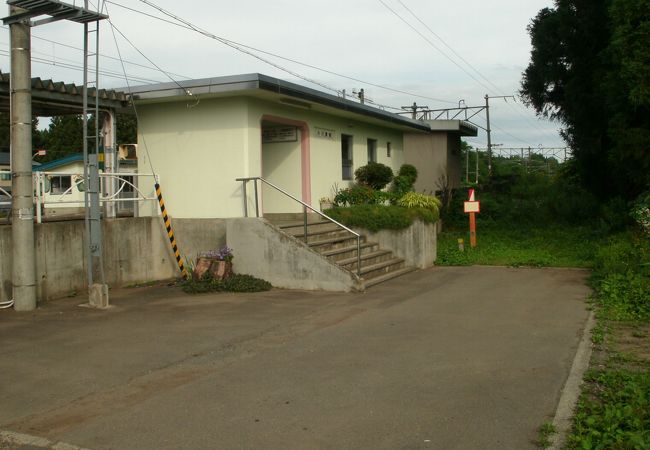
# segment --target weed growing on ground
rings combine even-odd
[[[539,447],[545,449],[551,446],[552,442],[551,441],[552,436],[557,433],[556,427],[550,422],[544,422],[540,427],[538,431],[538,438],[537,443]]]
[[[557,226],[541,227],[509,227],[489,226],[478,228],[477,237],[478,245],[474,248],[469,247],[469,235],[466,229],[460,230],[447,230],[438,235],[438,252],[437,265],[472,265],[476,264],[491,265],[545,267],[591,267],[596,246],[596,237],[591,229],[579,227],[574,228]],[[464,239],[464,251],[458,250],[458,238]]]
[[[211,277],[208,272],[199,280],[190,279],[182,282],[182,290],[187,293],[191,294],[195,294],[211,292],[258,292],[271,290],[272,286],[269,282],[246,274],[235,274],[224,280],[217,280]]]
[[[586,386],[580,398],[574,420],[573,433],[567,438],[567,449],[643,449],[650,448],[650,375],[646,372],[634,372],[626,370],[602,370],[589,372],[585,378]]]

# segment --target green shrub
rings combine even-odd
[[[414,184],[417,179],[417,169],[413,166],[409,164],[403,164],[400,168],[397,176],[394,177],[390,190],[394,195],[393,203],[394,203],[405,194],[414,190]]]
[[[336,206],[344,206],[366,204],[383,204],[392,198],[392,194],[387,192],[374,190],[366,185],[356,184],[349,188],[340,190],[335,197],[333,201]]]
[[[376,190],[380,190],[387,186],[393,178],[393,173],[389,166],[379,163],[371,162],[365,166],[359,167],[355,172],[355,179],[358,183],[369,187]]]
[[[441,204],[440,200],[434,196],[413,192],[408,192],[400,198],[397,202],[399,206],[403,206],[408,208],[412,208],[417,207],[430,209],[433,211],[439,212]]]
[[[214,280],[208,271],[200,280],[187,279],[182,286],[183,291],[190,294],[194,294],[212,292],[258,292],[270,290],[272,286],[269,282],[254,277],[250,275],[240,274],[234,274],[225,280]]]
[[[403,164],[400,168],[398,172],[398,176],[403,177],[409,181],[413,185],[416,181],[418,176],[418,172],[415,166],[408,164]]]
[[[336,207],[327,211],[328,215],[347,226],[363,228],[372,231],[377,231],[383,229],[401,229],[409,227],[416,219],[421,220],[426,223],[435,223],[438,219],[437,213],[429,209],[418,207],[412,208],[390,205],[354,205],[349,207]]]

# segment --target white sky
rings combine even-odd
[[[483,95],[511,95],[517,93],[522,73],[528,63],[530,48],[526,27],[540,9],[552,5],[552,0],[466,0],[461,2],[409,0],[382,0],[475,78],[471,77],[386,8],[380,0],[242,0],[238,2],[218,0],[147,0],[218,36],[351,77],[445,102],[385,90],[271,57],[260,55],[294,72],[339,90],[365,89],[366,97],[380,104],[399,107],[416,103],[434,108],[454,107],[463,98],[468,106],[484,105]],[[324,90],[277,68],[194,32],[129,11],[118,4],[162,17],[161,13],[139,0],[116,0],[105,3],[112,22],[146,56],[177,80],[258,72]],[[64,65],[82,66],[82,52],[64,46],[82,47],[83,26],[70,22],[59,22],[32,29],[33,64],[31,74],[45,79],[81,83],[82,71]],[[554,123],[539,119],[521,104],[495,99],[491,101],[492,142],[508,147],[535,146],[565,146]],[[101,57],[100,70],[114,73],[114,77],[102,76],[99,87],[112,88],[125,86],[120,61]],[[126,69],[132,84],[171,80],[158,71],[127,64]],[[122,57],[127,61],[148,66],[152,65],[118,34],[117,38]],[[0,29],[0,71],[9,72],[9,34],[7,26]],[[117,57],[116,46],[108,23],[102,23],[101,54]],[[481,74],[476,73],[411,15],[403,4]],[[475,146],[486,147],[486,134],[481,130],[478,137],[469,139]],[[485,114],[475,117],[477,125],[485,126]]]

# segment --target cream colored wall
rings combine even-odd
[[[441,176],[446,173],[448,164],[447,155],[448,154],[447,133],[441,132],[426,135],[422,134],[405,133],[404,138],[404,154],[406,163],[414,165],[418,171],[418,178],[415,184],[415,191],[429,193],[437,189],[437,183]]]
[[[235,178],[260,174],[251,170],[251,165],[259,168],[259,154],[249,158],[247,149],[251,133],[248,126],[246,101],[241,97],[213,100],[205,99],[190,108],[186,102],[165,103],[153,105],[142,105],[138,107],[140,121],[138,129],[139,155],[138,168],[141,173],[151,173],[149,157],[155,171],[160,177],[161,188],[169,216],[181,218],[218,218],[239,217],[243,215],[243,202],[240,182],[236,182]],[[157,215],[157,205],[153,202],[141,202],[140,215]]]
[[[341,157],[341,134],[353,135],[353,171],[367,163],[367,138],[377,139],[377,161],[387,165],[397,171],[404,161],[402,132],[330,115],[256,99],[249,99],[249,122],[251,129],[259,127],[264,115],[270,115],[298,121],[306,121],[310,131],[311,202],[312,207],[319,208],[319,198],[332,196],[332,187],[336,184],[343,189],[354,182],[342,179]],[[318,129],[333,131],[331,138],[318,135]],[[392,155],[389,159],[386,154],[386,142],[392,143]],[[261,144],[261,137],[258,131],[255,137],[258,148]],[[255,143],[251,140],[251,154],[255,153]],[[299,158],[300,144],[293,150]],[[298,171],[294,176],[296,180],[302,176]],[[290,208],[288,202],[284,208]]]
[[[243,216],[242,182],[236,182],[234,178],[267,175],[281,187],[302,198],[301,150],[300,141],[289,144],[265,144],[264,148],[280,152],[267,155],[262,151],[261,132],[262,117],[266,115],[307,122],[310,132],[311,204],[318,209],[320,197],[332,197],[332,186],[346,187],[352,182],[342,180],[341,163],[341,133],[353,135],[353,170],[367,163],[367,138],[377,139],[377,160],[396,171],[404,161],[402,132],[258,99],[242,97],[202,99],[196,106],[188,107],[187,102],[170,102],[138,106],[140,121],[138,132],[139,152],[138,169],[140,173],[151,173],[150,160],[159,177],[167,211],[172,218],[226,218]],[[267,212],[286,212],[301,211],[291,200],[279,200],[266,194],[263,200]],[[154,202],[140,202],[139,215],[158,215],[158,209]],[[273,164],[274,158],[285,157],[290,164],[285,167],[277,164],[264,168],[274,173],[262,173],[263,156]],[[247,204],[250,216],[255,214],[252,181],[248,186]],[[318,136],[318,129],[332,130],[332,138]],[[392,156],[388,159],[386,152],[386,142],[392,143]]]

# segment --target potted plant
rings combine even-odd
[[[323,211],[326,209],[329,209],[333,207],[333,203],[331,199],[327,197],[323,197],[319,199],[320,205],[320,210]]]
[[[196,281],[200,279],[208,272],[214,280],[222,280],[228,278],[233,274],[232,265],[232,260],[234,259],[233,250],[227,246],[225,246],[218,250],[211,250],[200,254],[197,258],[195,267],[193,273],[193,277]]]

